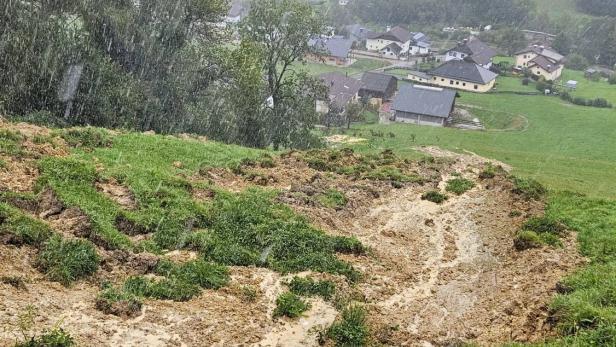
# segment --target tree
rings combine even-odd
[[[364,108],[360,103],[356,103],[354,102],[347,105],[347,106],[344,113],[345,118],[347,127],[349,130],[352,122],[360,121],[361,119],[361,115]]]
[[[563,32],[560,32],[555,38],[553,43],[552,44],[552,48],[559,52],[560,54],[564,55],[568,55],[571,51],[572,47],[572,43],[568,35]]]
[[[266,90],[272,101],[269,115],[270,140],[274,148],[289,146],[296,141],[292,136],[308,134],[307,129],[312,127],[318,118],[314,106],[316,101],[315,97],[320,94],[315,79],[306,74],[299,72],[294,68],[297,63],[303,62],[307,53],[314,53],[314,49],[308,44],[309,39],[323,32],[323,23],[308,3],[298,0],[259,0],[252,3],[251,12],[242,25],[240,30],[242,41],[254,42],[264,52],[263,67],[266,83]]]
[[[579,54],[575,53],[568,55],[566,62],[566,66],[571,69],[576,70],[583,70],[589,66],[589,63],[587,59],[583,56]]]

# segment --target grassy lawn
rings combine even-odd
[[[371,140],[357,146],[360,151],[374,152],[389,148],[402,155],[418,156],[412,147],[424,145],[435,145],[454,150],[468,150],[483,156],[500,160],[513,166],[515,174],[536,178],[550,188],[576,191],[599,197],[616,197],[616,150],[616,138],[613,133],[616,128],[616,110],[610,110],[576,106],[564,103],[559,98],[540,96],[526,96],[503,94],[481,94],[463,93],[458,102],[491,112],[493,126],[498,127],[511,121],[498,119],[498,117],[509,117],[513,114],[522,116],[529,120],[528,130],[505,132],[488,131],[482,132],[401,124],[381,125],[363,125],[355,127],[354,132]],[[393,134],[393,136],[375,137],[371,135],[370,130]]]
[[[503,91],[526,92],[537,92],[534,81],[530,83],[526,86],[522,84],[522,78],[514,77],[499,77],[497,80],[497,84],[495,90],[498,91]]]
[[[351,65],[346,67],[330,65],[319,63],[308,62],[305,64],[298,65],[299,69],[307,70],[312,75],[318,75],[329,72],[336,71],[344,74],[353,75],[358,75],[364,72],[369,71],[390,65],[390,63],[384,61],[362,58],[359,59]]]
[[[584,72],[566,69],[563,72],[561,79],[564,84],[569,80],[573,80],[578,81],[578,86],[576,91],[571,92],[572,95],[582,97],[589,99],[604,98],[616,106],[616,85],[610,85],[606,80],[592,81],[584,77]]]
[[[512,65],[515,63],[515,59],[513,57],[505,56],[496,56],[495,58],[494,56],[493,62],[496,64],[503,62],[506,62]]]

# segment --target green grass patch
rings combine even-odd
[[[76,346],[76,343],[70,334],[60,328],[55,328],[45,332],[41,335],[36,337],[32,337],[26,341],[18,342],[15,345],[15,347],[69,347]]]
[[[273,313],[273,317],[280,317],[285,316],[291,318],[296,318],[302,315],[306,311],[310,308],[310,304],[307,303],[294,293],[289,292],[285,292],[278,296],[276,300],[276,307]]]
[[[275,192],[252,189],[239,194],[218,193],[206,214],[206,226],[208,230],[191,241],[206,259],[220,264],[246,266],[252,265],[272,268],[277,271],[286,273],[310,270],[344,275],[351,281],[357,280],[359,275],[350,265],[338,259],[334,253],[357,253],[361,246],[357,240],[330,236],[311,226],[306,219],[296,214],[287,206],[273,202]]]
[[[139,297],[151,298],[165,300],[171,300],[181,302],[190,300],[201,292],[200,287],[196,284],[185,281],[180,278],[171,278],[157,279],[147,278],[143,276],[134,276],[127,279],[124,284],[124,291],[129,294]]]
[[[38,247],[53,235],[51,228],[47,225],[33,218],[28,216],[19,210],[4,203],[0,203],[0,236],[5,242],[19,245],[24,244]]]
[[[336,346],[366,346],[369,341],[369,330],[366,321],[366,311],[362,306],[352,305],[342,310],[341,319],[332,325],[327,332],[327,337],[333,340]]]
[[[302,296],[320,296],[326,300],[330,300],[335,293],[336,285],[331,281],[325,280],[321,281],[317,281],[310,277],[301,277],[295,276],[288,284],[290,291],[295,294]]]
[[[8,129],[0,129],[0,154],[12,155],[16,155],[20,154],[22,149],[21,142],[23,140],[23,136],[19,133]]]
[[[159,263],[156,271],[158,274],[166,277],[180,280],[200,286],[201,288],[212,289],[218,289],[227,285],[230,279],[229,275],[229,271],[227,267],[202,261],[201,260],[193,261],[182,264],[176,264],[168,260],[164,260]]]
[[[124,317],[132,317],[137,315],[141,311],[143,304],[141,298],[133,294],[114,287],[107,287],[98,294],[96,301],[96,308],[106,314],[111,314]]]
[[[453,193],[457,195],[461,195],[463,194],[474,187],[475,187],[475,183],[472,181],[467,179],[461,178],[456,178],[448,181],[446,185],[446,191]]]
[[[438,191],[432,190],[434,191],[429,191],[423,194],[421,198],[423,200],[431,201],[432,202],[438,204],[445,202],[448,198],[447,196],[443,194]]]
[[[335,189],[329,189],[321,194],[317,196],[317,200],[322,206],[330,208],[341,208],[347,205],[348,201],[345,195],[341,192]]]
[[[110,147],[113,142],[113,138],[107,130],[101,128],[88,127],[84,128],[72,128],[58,131],[57,135],[64,139],[69,146],[76,147],[94,148],[99,147]]]
[[[514,187],[513,192],[524,197],[529,200],[539,200],[543,198],[546,194],[547,190],[542,184],[535,180],[530,178],[525,178],[513,177],[513,181]]]
[[[45,243],[38,257],[37,264],[44,271],[50,280],[59,282],[67,286],[75,281],[86,277],[97,271],[100,260],[95,248],[91,242],[79,239],[71,240],[67,240],[58,235],[54,235]]]

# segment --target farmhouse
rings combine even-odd
[[[310,60],[322,62],[331,65],[342,65],[344,66],[352,64],[351,53],[351,49],[353,44],[352,40],[339,37],[335,37],[331,38],[321,38],[309,40],[309,46],[314,47],[318,54],[309,55],[307,58]]]
[[[365,98],[378,99],[374,102],[379,104],[387,100],[391,100],[391,99],[397,90],[397,78],[393,76],[379,73],[369,72],[365,72],[361,79],[362,85],[361,89],[359,91],[359,97]]]
[[[336,72],[329,72],[319,76],[320,79],[328,89],[328,100],[318,100],[316,106],[317,112],[324,113],[330,112],[329,105],[333,105],[339,112],[343,112],[348,104],[352,102],[357,102],[359,98],[359,91],[362,85],[362,82],[356,79],[348,77],[343,74]]]
[[[401,26],[397,26],[382,33],[367,33],[366,48],[370,51],[377,51],[389,58],[395,58],[400,59],[408,55],[426,55],[430,53],[431,43],[430,38],[423,33],[419,32],[412,33]]]
[[[353,45],[356,47],[363,47],[370,33],[370,31],[363,26],[359,24],[351,24],[353,25],[348,25],[343,28],[343,31],[347,38],[353,41]]]
[[[515,66],[519,69],[527,69],[533,73],[534,75],[543,77],[547,80],[553,81],[560,77],[564,68],[563,62],[564,58],[562,55],[555,51],[544,46],[534,45],[520,51],[515,54]]]
[[[426,73],[418,71],[409,71],[408,74],[407,79],[413,81],[413,82],[424,83],[430,83],[432,77]]]
[[[445,126],[447,120],[451,115],[454,109],[455,105],[456,92],[452,90],[433,87],[414,85],[403,85],[393,103],[392,109],[394,112],[393,120],[397,122],[436,126]]]
[[[487,69],[473,62],[465,60],[451,60],[427,73],[432,77],[430,83],[435,85],[457,89],[474,92],[484,93],[489,91],[493,88],[498,75]]]
[[[460,60],[469,60],[487,69],[491,68],[493,59],[496,55],[496,51],[472,35],[469,39],[466,39],[455,47],[447,51],[445,55],[445,61]]]

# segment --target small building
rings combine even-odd
[[[315,52],[307,57],[310,60],[319,62],[323,62],[330,65],[346,66],[352,64],[353,60],[351,58],[351,49],[353,44],[352,40],[337,36],[330,38],[321,38],[309,40],[309,46],[313,47]]]
[[[570,90],[576,90],[577,88],[578,82],[574,80],[570,80],[566,82],[566,87]]]
[[[423,33],[419,32],[414,32],[416,33],[411,33],[411,41],[410,39],[408,54],[413,56],[422,55],[426,55],[430,54],[431,46],[431,41],[429,37]]]
[[[367,72],[363,74],[361,81],[363,85],[359,91],[359,97],[364,98],[377,99],[372,103],[380,104],[384,101],[391,100],[397,90],[398,82],[395,76],[379,73]]]
[[[352,41],[354,47],[364,47],[367,39],[371,32],[363,26],[359,24],[351,24],[353,25],[348,25],[343,28],[343,31],[346,37]]]
[[[385,57],[393,59],[399,59],[401,56],[403,48],[397,43],[393,42],[388,45],[380,50],[379,53]]]
[[[339,112],[344,112],[348,103],[359,101],[359,91],[362,86],[362,82],[356,79],[348,77],[338,72],[330,72],[319,75],[320,79],[328,89],[328,100],[318,100],[316,106],[317,113],[328,113],[330,104],[335,106]]]
[[[564,56],[553,50],[544,46],[536,45],[532,45],[523,50],[515,53],[515,66],[519,69],[527,69],[537,76],[545,78],[547,80],[553,81],[561,77],[564,66]]]
[[[497,52],[486,44],[473,35],[470,38],[458,43],[456,47],[452,48],[445,53],[445,61],[460,60],[469,60],[476,64],[480,65],[486,69],[490,69],[493,63],[493,58],[496,56]]]
[[[454,90],[432,87],[416,85],[406,85],[402,86],[391,107],[394,113],[393,120],[397,122],[436,126],[445,126],[455,107],[456,92]]]
[[[413,82],[422,83],[430,83],[431,77],[431,76],[426,73],[419,71],[409,71],[407,77],[407,79]]]
[[[496,79],[499,75],[471,61],[463,60],[451,60],[434,69],[428,73],[431,77],[430,84],[457,89],[473,92],[484,93],[489,91],[494,87]]]

